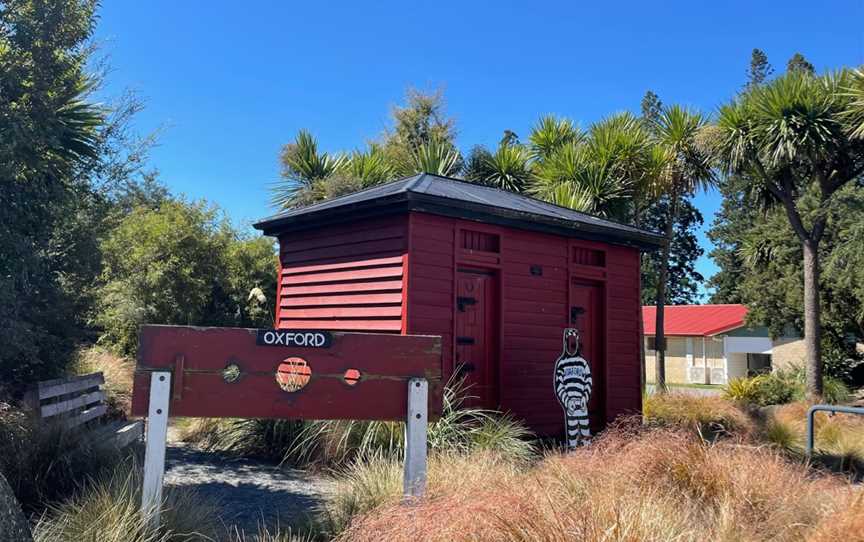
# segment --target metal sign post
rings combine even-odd
[[[413,497],[422,497],[425,492],[427,473],[427,421],[428,384],[425,379],[415,378],[408,381],[408,406],[405,429],[405,454],[403,480],[403,493],[406,498]]]
[[[415,499],[425,493],[427,466],[427,423],[440,415],[442,408],[441,337],[318,331],[262,330],[235,328],[202,328],[183,326],[143,326],[140,333],[138,362],[134,379],[132,415],[147,417],[146,450],[141,508],[152,527],[159,525],[165,462],[168,417],[219,417],[312,420],[317,419],[388,420],[405,421],[404,495]]]
[[[151,373],[151,379],[149,407],[146,428],[146,444],[141,508],[151,528],[159,527],[162,499],[162,493],[165,463],[170,397],[171,373],[166,371],[159,371]]]

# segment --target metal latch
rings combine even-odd
[[[579,316],[585,313],[585,309],[583,307],[573,306],[570,311],[570,315],[571,323],[575,324]]]
[[[471,305],[476,305],[477,301],[476,298],[470,297],[464,297],[460,296],[456,298],[457,307],[460,312],[464,312],[466,306]]]
[[[474,345],[476,340],[472,337],[457,336],[459,337],[456,337],[456,344],[459,345]]]

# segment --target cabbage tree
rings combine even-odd
[[[821,310],[819,285],[820,269],[820,242],[830,226],[827,210],[835,194],[848,183],[860,180],[864,171],[864,141],[860,123],[861,95],[856,98],[851,89],[861,89],[861,75],[846,71],[820,76],[795,69],[768,83],[748,90],[721,108],[713,143],[714,150],[724,171],[747,179],[754,188],[751,192],[770,195],[768,203],[782,207],[801,246],[804,290],[804,329],[807,360],[807,393],[812,400],[822,396]],[[808,212],[800,203],[815,197],[819,204]]]

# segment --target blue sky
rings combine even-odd
[[[542,113],[565,115],[584,126],[613,111],[637,110],[644,91],[653,89],[665,103],[679,102],[711,113],[743,84],[751,50],[759,46],[779,69],[794,52],[802,52],[820,71],[864,62],[864,1],[588,2],[247,2],[150,0],[146,2],[104,2],[96,35],[114,68],[106,93],[111,96],[132,88],[145,98],[147,106],[135,122],[142,134],[162,128],[158,146],[152,153],[152,164],[172,191],[217,202],[240,225],[271,213],[266,186],[278,178],[278,150],[302,128],[311,129],[325,150],[353,149],[379,136],[386,126],[390,109],[401,101],[407,87],[444,89],[449,113],[458,120],[458,143],[464,152],[475,144],[495,145],[505,128],[524,136]],[[713,192],[696,197],[708,227],[719,204],[719,195]],[[699,261],[699,270],[708,277],[716,268],[707,256]]]

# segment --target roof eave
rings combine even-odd
[[[632,247],[647,251],[659,249],[666,243],[662,236],[648,232],[622,230],[610,227],[562,219],[436,196],[407,190],[383,197],[291,216],[277,216],[257,222],[252,226],[269,236],[277,236],[286,230],[307,229],[326,223],[332,224],[375,216],[411,211],[427,212],[431,214],[495,224],[527,230],[605,242]]]
[[[277,216],[265,219],[253,224],[254,228],[260,230],[266,236],[277,236],[287,230],[296,230],[312,228],[323,224],[326,220],[326,224],[336,224],[369,217],[405,212],[409,210],[405,204],[408,198],[404,191],[390,195],[359,202],[302,214],[285,216]]]

